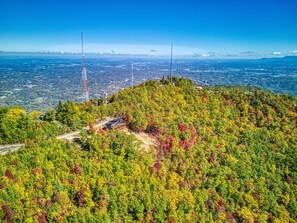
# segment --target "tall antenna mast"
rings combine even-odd
[[[113,90],[113,94],[117,93],[116,92],[116,89],[117,85],[116,87],[117,79],[117,67],[115,63],[114,65],[114,77]]]
[[[98,89],[97,80],[95,77],[95,96],[97,99],[99,94]]]
[[[85,96],[85,101],[88,102],[89,102],[89,96],[88,83],[86,69],[85,57],[83,43],[83,32],[81,32],[81,40],[82,56],[82,79],[83,89]]]
[[[134,82],[133,84],[134,80],[134,72],[133,74],[134,70],[134,66],[133,61],[131,67],[132,71],[132,75],[131,80],[132,90],[133,88]]]
[[[173,53],[173,44],[171,41],[171,56],[170,69],[170,80],[172,83],[172,67],[173,63],[172,65]]]

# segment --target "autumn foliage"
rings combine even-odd
[[[110,103],[104,106],[94,100],[87,105],[70,101],[58,104],[56,108],[47,112],[45,120],[36,119],[36,112],[28,116],[23,109],[17,107],[0,109],[0,143],[26,142],[25,147],[16,152],[2,156],[0,160],[0,222],[165,222],[169,223],[178,222],[297,222],[297,170],[296,166],[297,154],[297,106],[296,96],[278,95],[258,89],[248,93],[244,87],[204,87],[198,91],[190,80],[173,77],[174,86],[166,79],[159,81],[149,81],[137,86],[120,91],[108,99]],[[142,142],[132,134],[118,130],[83,131],[79,140],[68,142],[56,139],[56,135],[63,132],[77,130],[91,122],[94,129],[96,121],[107,116],[122,117],[127,123],[130,131],[136,131],[156,139],[156,145],[147,150],[143,149]]]

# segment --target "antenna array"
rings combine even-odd
[[[82,56],[82,77],[83,91],[85,95],[85,101],[88,102],[89,102],[89,96],[88,83],[86,69],[85,57],[83,43],[83,32],[81,32],[81,40]]]
[[[171,56],[170,69],[170,80],[172,83],[172,69],[173,63],[172,65],[173,53],[173,43],[171,43]]]

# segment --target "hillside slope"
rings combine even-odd
[[[123,90],[109,98],[109,105],[94,100],[88,105],[69,102],[59,104],[56,109],[48,112],[43,122],[33,114],[26,115],[21,108],[4,108],[0,114],[0,140],[7,143],[15,142],[14,133],[20,137],[16,141],[26,141],[26,148],[0,158],[0,219],[9,222],[75,222],[240,222],[297,222],[297,164],[297,101],[295,97],[273,94],[259,90],[247,93],[236,88],[226,88],[207,90],[197,90],[190,80],[174,78],[175,85],[170,84],[167,80],[146,82],[136,87]],[[83,132],[79,143],[59,141],[54,137],[58,133],[78,129],[89,123],[95,123],[97,119],[107,116],[124,116],[131,131],[147,133],[157,139],[156,147],[149,152],[140,149],[140,142],[133,136],[117,130]]]

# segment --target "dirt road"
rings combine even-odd
[[[3,155],[9,152],[13,152],[18,150],[19,149],[23,146],[25,146],[25,144],[12,144],[10,145],[0,145],[0,154]],[[73,132],[72,132],[57,136],[56,138],[59,139],[73,140],[75,138],[79,137],[81,131],[75,131]],[[98,128],[102,128],[106,123],[116,118],[107,117],[107,118],[99,122],[93,126],[93,128],[98,129]],[[89,126],[82,128],[85,130],[89,130]]]
[[[119,130],[124,132],[128,134],[134,135],[136,138],[142,142],[140,149],[143,149],[148,152],[150,151],[151,147],[155,147],[157,144],[157,139],[152,136],[148,134],[143,132],[138,133],[130,130],[125,126],[119,129]],[[0,154],[3,155],[9,152],[13,152],[18,150],[19,149],[23,146],[25,146],[25,144],[12,144],[10,145],[0,145]],[[57,139],[66,140],[72,140],[76,138],[80,137],[81,131],[72,131],[74,132],[67,133],[56,137]],[[96,129],[104,127],[105,124],[113,120],[119,119],[117,118],[107,117],[107,118],[99,122],[92,127]],[[82,128],[85,130],[89,130],[90,128],[89,126]]]

